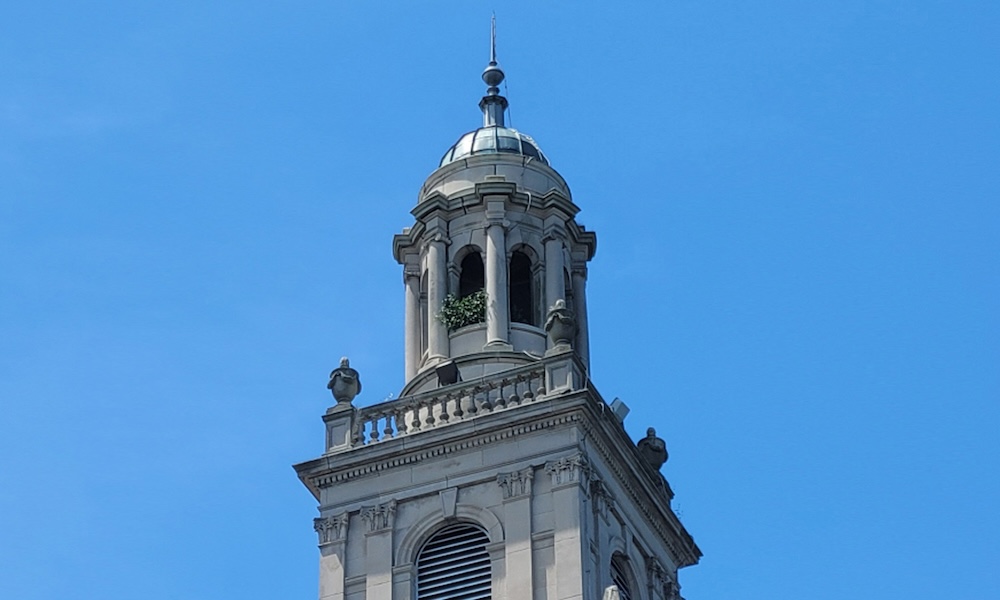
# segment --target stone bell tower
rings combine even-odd
[[[659,471],[667,457],[666,446],[652,428],[636,445],[623,428],[624,406],[607,404],[588,376],[587,264],[596,251],[596,237],[575,220],[578,211],[568,187],[532,138],[504,125],[507,100],[498,91],[504,76],[493,53],[482,78],[489,87],[481,101],[483,126],[460,137],[421,188],[413,214],[416,222],[393,239],[393,254],[404,270],[406,383],[399,398],[358,409],[352,402],[361,390],[361,377],[345,358],[331,375],[329,387],[338,402],[322,416],[327,429],[323,455],[295,466],[300,479],[319,501],[320,600],[593,600],[679,600],[678,569],[695,564],[702,554],[671,508],[672,490]]]

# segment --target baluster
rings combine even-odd
[[[454,394],[455,398],[455,406],[454,410],[452,414],[457,420],[461,420],[464,414],[462,407],[462,400],[465,395],[461,392],[457,392]]]
[[[379,432],[378,428],[379,416],[374,414],[371,418],[370,423],[371,430],[370,433],[370,442],[374,442],[379,440]]]
[[[486,412],[492,412],[493,405],[490,399],[491,391],[493,387],[492,382],[485,385],[482,394],[482,402],[480,406],[481,409]]]
[[[520,398],[518,395],[518,388],[519,384],[523,381],[524,377],[523,375],[518,375],[512,383],[512,392],[507,401],[507,406],[510,407],[518,406],[520,403]]]
[[[400,410],[396,413],[395,418],[397,436],[404,435],[407,431],[407,420],[408,410],[406,406],[401,406]]]
[[[427,415],[425,420],[425,424],[429,427],[434,426],[435,420],[433,406],[429,401],[426,401],[421,404],[426,407],[427,411]]]
[[[415,402],[412,405],[412,417],[411,426],[413,432],[417,432],[421,430],[420,409],[420,404]]]
[[[478,392],[478,386],[469,389],[468,396],[469,400],[468,411],[467,411],[471,416],[475,416],[478,411],[478,407],[476,401],[476,396]]]
[[[502,409],[506,407],[506,400],[504,397],[504,386],[510,382],[506,379],[502,379],[499,383],[499,389],[496,401],[495,401],[494,405],[496,409]]]
[[[440,399],[440,410],[438,418],[444,423],[448,423],[449,419],[448,406],[450,395],[446,394]]]
[[[396,419],[396,413],[392,412],[385,415],[385,426],[383,432],[386,439],[394,437],[394,429],[393,425]]]

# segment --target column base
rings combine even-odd
[[[488,342],[483,348],[484,351],[513,351],[513,346],[509,343],[497,340],[497,341]]]

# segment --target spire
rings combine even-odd
[[[482,98],[479,105],[483,113],[484,120],[483,127],[496,126],[504,127],[504,112],[508,105],[507,99],[499,94],[499,84],[504,80],[505,74],[499,67],[496,58],[496,26],[494,13],[491,20],[491,39],[490,62],[481,77],[488,87],[487,95]]]

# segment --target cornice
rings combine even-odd
[[[634,444],[618,423],[605,422],[612,418],[604,409],[604,402],[592,387],[517,409],[484,415],[463,423],[450,424],[446,429],[432,429],[427,432],[356,449],[350,452],[323,457],[294,466],[300,478],[318,499],[321,489],[396,468],[411,465],[422,460],[484,446],[532,432],[578,423],[593,450],[600,456],[631,501],[673,555],[674,563],[679,567],[696,564],[702,554],[690,535],[676,517],[663,493],[671,494],[668,487],[661,492],[653,480],[654,473],[643,470]],[[448,435],[452,439],[442,441],[441,437],[427,434],[436,431]],[[616,434],[613,427],[621,430]]]
[[[536,411],[526,411],[525,416],[532,415],[526,422],[510,424],[504,421],[495,424],[495,429],[468,437],[469,429],[479,429],[490,416],[484,416],[468,422],[465,428],[461,424],[449,425],[449,431],[463,437],[454,441],[442,443],[438,440],[427,439],[426,446],[409,449],[397,447],[402,443],[382,442],[377,446],[384,453],[390,455],[383,458],[376,458],[363,451],[353,451],[357,456],[353,457],[348,453],[318,459],[294,466],[304,483],[318,496],[317,490],[394,468],[409,465],[425,459],[486,445],[542,429],[578,422],[581,417],[575,404],[572,412],[539,418]],[[514,411],[505,411],[496,415],[510,415]],[[335,461],[345,464],[338,466],[331,463]],[[408,441],[414,441],[412,436]]]
[[[669,505],[651,484],[649,472],[641,476],[635,473],[634,466],[641,464],[641,457],[634,451],[635,446],[622,429],[622,435],[627,439],[630,448],[629,461],[623,461],[618,451],[611,450],[610,444],[621,445],[608,439],[611,435],[606,426],[597,419],[585,419],[581,423],[585,433],[634,504],[641,512],[674,556],[674,562],[679,567],[689,566],[697,563],[702,554],[690,535],[676,517]],[[669,499],[672,494],[667,483],[666,491]],[[652,510],[649,506],[657,506],[658,510]],[[678,545],[674,540],[680,541],[683,545]]]

